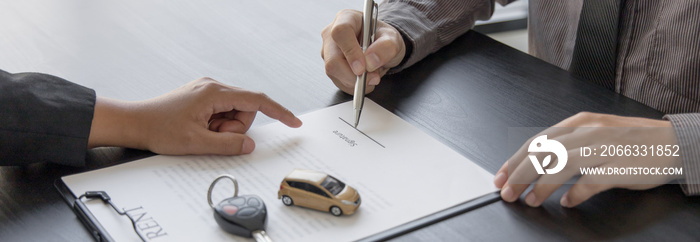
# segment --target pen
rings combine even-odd
[[[362,46],[363,54],[368,47],[374,40],[374,35],[377,18],[377,4],[372,0],[365,0],[363,12]],[[354,126],[357,128],[364,102],[366,82],[367,82],[367,70],[361,76],[357,76],[354,92],[353,105],[355,120]]]

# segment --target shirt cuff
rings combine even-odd
[[[680,146],[681,157],[683,164],[683,171],[685,178],[679,182],[685,194],[689,196],[693,196],[700,195],[700,113],[687,113],[685,114],[673,114],[665,115],[664,119],[669,120],[673,126]]]
[[[411,66],[430,54],[449,44],[457,38],[472,28],[476,20],[485,20],[490,18],[493,13],[495,1],[506,5],[510,0],[483,1],[479,0],[434,0],[426,1],[404,0],[386,0],[379,7],[378,18],[397,29],[405,39],[408,54],[401,65],[391,69],[388,73],[394,73]]]
[[[389,74],[395,73],[413,65],[434,51],[428,46],[433,46],[437,39],[437,31],[434,23],[421,11],[409,4],[402,2],[393,2],[385,1],[380,4],[378,16],[379,20],[383,21],[397,29],[402,34],[407,48],[405,57],[401,64],[389,70]]]

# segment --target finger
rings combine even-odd
[[[217,113],[211,117],[217,117],[211,120],[209,124],[209,130],[219,132],[226,132],[245,133],[251,126],[257,112],[239,112],[234,110],[229,112],[221,113]]]
[[[247,132],[255,118],[257,112],[236,112],[232,111],[226,113],[225,118],[221,118],[210,121],[209,128],[211,131],[222,132],[226,132],[243,133]]]
[[[386,74],[390,69],[388,68],[382,67],[378,69],[379,76],[381,77],[385,75],[386,75]]]
[[[644,190],[656,187],[665,184],[669,181],[662,176],[651,175],[652,177],[641,175],[641,172],[628,170],[611,173],[611,170],[617,169],[620,164],[629,164],[636,163],[640,160],[630,157],[618,157],[612,160],[593,159],[591,160],[586,159],[586,165],[581,162],[576,162],[577,166],[573,168],[579,171],[583,176],[572,186],[568,192],[563,195],[560,201],[561,205],[565,207],[574,207],[587,200],[591,197],[601,192],[614,187],[636,190]],[[596,169],[598,172],[584,173],[583,168],[590,169]]]
[[[366,94],[370,93],[374,90],[376,86],[372,86],[374,85],[370,86],[367,86],[365,92]]]
[[[572,149],[568,151],[569,162],[567,168],[555,174],[547,174],[540,176],[533,188],[525,197],[525,203],[532,207],[538,207],[553,193],[563,184],[573,177],[580,174],[577,167],[573,167],[573,164],[579,164],[578,149]]]
[[[330,36],[330,30],[332,29],[333,23],[332,23],[324,27],[324,28],[321,32],[322,41],[321,54],[321,58],[324,59],[325,59],[325,55],[326,45],[329,43],[333,43],[332,39]]]
[[[333,40],[340,50],[341,50],[355,75],[361,75],[365,70],[364,55],[360,44],[357,39],[359,34],[362,29],[362,12],[355,10],[343,10],[337,14],[337,15],[330,33]]]
[[[592,176],[582,176],[577,182],[562,197],[560,201],[561,206],[570,208],[578,205],[587,200],[593,196],[601,192],[609,189],[613,187],[612,183],[606,182],[601,183],[592,179],[600,179],[600,177]]]
[[[211,132],[212,131],[218,132],[220,127],[227,119],[221,118],[215,118],[217,119],[212,119],[209,121],[208,128]]]
[[[187,84],[196,92],[200,92],[201,97],[206,97],[205,102],[197,102],[207,108],[200,108],[200,112],[198,116],[207,124],[211,125],[211,118],[219,113],[225,113],[233,111],[254,112],[260,111],[272,118],[280,121],[290,127],[300,127],[302,123],[292,112],[273,100],[263,93],[258,93],[231,86],[226,85],[210,78],[201,78]]]
[[[508,183],[514,184],[512,188],[513,192],[517,194],[520,190],[524,190],[533,179],[538,179],[538,183],[533,186],[533,191],[540,183],[549,184],[561,184],[570,178],[575,175],[575,170],[572,166],[573,162],[579,155],[580,147],[586,147],[592,140],[587,137],[591,137],[591,129],[578,129],[562,127],[551,127],[532,138],[524,145],[519,149],[520,154],[516,154],[508,163],[513,167],[518,168],[524,172],[515,171],[511,171],[512,174],[508,176]],[[565,170],[556,174],[546,174],[539,178],[531,169],[533,165],[537,167],[546,155],[552,155],[550,163],[545,167],[542,168],[552,167],[559,162],[559,157],[551,153],[529,153],[529,148],[530,144],[535,137],[539,137],[541,135],[547,135],[547,139],[559,141],[564,147],[569,148],[567,151],[569,159],[568,166],[564,166]],[[559,186],[552,186],[544,185],[548,188],[542,188],[535,192],[530,192],[525,198],[527,203],[532,206],[538,206]],[[537,162],[531,160],[529,155],[535,155],[537,158]],[[515,159],[521,159],[517,163]]]
[[[238,121],[243,125],[242,129],[237,129],[231,131],[235,132],[238,132],[243,133],[247,132],[250,127],[251,127],[254,120],[256,116],[257,112],[236,112],[235,117],[234,115],[233,119]]]
[[[210,131],[221,132],[245,133],[247,130],[246,126],[240,120],[222,119],[216,119],[218,120],[213,120],[211,125],[210,126]]]
[[[334,45],[324,48],[326,58],[324,60],[325,68],[327,76],[332,80],[337,87],[348,94],[352,94],[354,90],[354,86],[357,78],[357,76],[351,69],[341,50],[337,46]]]
[[[380,75],[379,73],[375,71],[376,72],[368,72],[367,75],[367,86],[377,86],[380,82]]]
[[[541,183],[536,183],[533,188],[525,197],[525,202],[528,206],[533,207],[538,207],[555,191],[563,184]]]
[[[501,196],[503,200],[509,202],[513,202],[526,190],[529,185],[533,182],[540,176],[532,166],[531,162],[527,161],[522,161],[509,174],[506,182],[501,191]],[[512,164],[507,165],[511,166]]]
[[[509,170],[508,178],[501,192],[501,196],[505,201],[512,202],[516,200],[530,185],[542,176],[534,166],[542,167],[542,170],[555,166],[559,162],[556,155],[545,153],[534,154],[534,161],[529,156],[522,161],[511,171]],[[548,155],[550,160],[549,164],[545,166],[541,166],[540,161],[543,161]],[[512,167],[512,163],[507,166]]]
[[[238,95],[235,96],[233,100],[233,109],[245,112],[254,112],[259,111],[271,118],[278,120],[290,127],[300,127],[302,123],[293,113],[283,106],[273,100],[263,93],[256,93],[248,91],[238,90]]]
[[[218,119],[218,127],[215,129],[209,129],[218,132],[222,132],[245,133],[249,128],[248,124],[247,126],[243,121],[237,119]]]
[[[213,132],[207,131],[202,133],[201,140],[194,145],[197,152],[196,154],[234,155],[249,154],[255,149],[255,142],[249,137],[243,134],[224,132]]]
[[[213,114],[210,118],[209,121],[211,122],[212,120],[219,119],[224,117],[224,113],[215,113],[217,114]]]
[[[391,31],[386,29],[394,27],[387,27],[377,33],[377,38],[367,49],[365,53],[366,69],[371,72],[375,71],[381,67],[391,68],[397,66],[401,61],[404,55],[401,55],[399,59],[399,53],[405,46],[400,46],[402,42],[401,35],[395,30]]]
[[[507,180],[508,176],[508,162],[504,162],[504,163],[497,173],[496,174],[494,178],[494,184],[497,188],[501,189],[505,184]]]
[[[558,137],[569,133],[573,131],[573,128],[568,128],[550,127],[540,132],[534,136],[530,138],[514,153],[512,157],[506,161],[510,163],[510,167],[515,168],[519,166],[521,161],[525,161],[529,164],[529,160],[527,157],[529,153],[528,149],[533,140],[538,137],[543,135],[547,135],[547,139],[554,139]]]

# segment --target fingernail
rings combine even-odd
[[[241,153],[243,154],[247,154],[251,153],[254,149],[255,148],[255,144],[253,140],[249,138],[246,137],[243,142]]]
[[[514,197],[514,193],[510,186],[506,186],[502,191],[501,189],[501,195],[502,199],[508,202],[512,202],[516,199],[512,198]]]
[[[368,55],[366,59],[367,63],[367,70],[370,71],[374,71],[378,68],[380,64],[380,60],[378,56],[374,53],[372,53]]]
[[[286,124],[290,127],[294,127],[295,128],[299,127],[303,124],[301,120],[297,117],[295,116],[291,116],[291,120],[290,118],[286,118],[285,121],[282,122]]]
[[[381,80],[377,77],[373,77],[369,82],[369,85],[378,85],[380,81]]]
[[[526,197],[525,201],[527,205],[531,206],[532,207],[536,207],[539,205],[535,203],[537,202],[537,200],[534,192],[530,192]]]
[[[494,179],[494,183],[498,188],[502,188],[506,181],[506,177],[507,178],[504,172],[501,172],[497,173]]]
[[[561,206],[569,208],[570,207],[570,203],[567,197],[568,197],[568,193],[565,193],[562,197],[560,201]]]
[[[363,70],[362,69],[362,63],[361,65],[360,61],[354,61],[351,66],[352,70],[354,74],[359,76],[360,75],[365,71]]]

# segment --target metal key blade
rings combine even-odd
[[[267,234],[264,230],[258,230],[252,232],[253,237],[256,241],[257,242],[272,242],[272,240]]]

